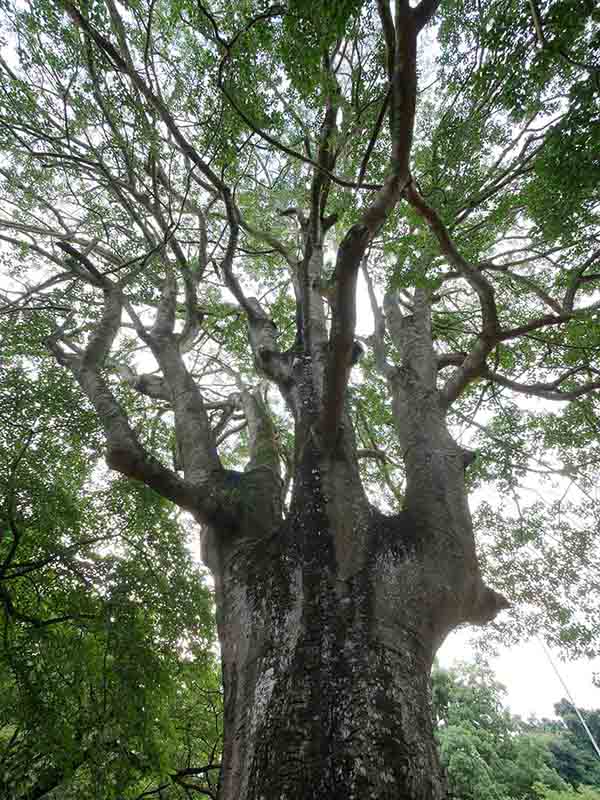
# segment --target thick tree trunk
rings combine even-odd
[[[295,491],[288,516],[284,520],[273,489],[274,471],[264,466],[236,475],[235,497],[245,512],[235,530],[206,529],[203,557],[215,576],[218,627],[222,654],[225,698],[225,734],[220,800],[359,800],[436,800],[445,797],[445,784],[433,737],[428,684],[433,657],[449,630],[466,621],[481,622],[494,617],[504,600],[484,586],[480,577],[464,481],[465,454],[448,433],[437,387],[425,295],[415,300],[415,316],[395,319],[390,305],[388,316],[402,344],[402,366],[388,372],[398,435],[404,447],[407,478],[404,512],[395,516],[383,516],[367,501],[360,481],[350,421],[346,414],[333,449],[320,435],[319,418],[321,382],[317,380],[319,351],[300,362],[297,373]]]
[[[223,470],[203,401],[174,342],[174,294],[167,282],[154,328],[143,332],[166,376],[152,390],[172,399],[186,480],[182,480],[144,451],[99,369],[119,327],[120,295],[112,284],[106,284],[103,322],[81,358],[56,348],[57,356],[70,367],[102,417],[109,442],[109,463],[192,511],[205,524],[204,559],[214,575],[225,694],[225,738],[219,800],[349,800],[356,798],[439,800],[446,792],[437,757],[429,710],[428,679],[434,654],[449,631],[459,623],[491,620],[505,601],[481,582],[464,482],[466,454],[452,439],[445,422],[445,402],[436,385],[437,365],[431,338],[428,296],[416,289],[412,314],[403,317],[392,297],[386,299],[386,317],[401,363],[392,367],[378,354],[392,396],[392,411],[407,470],[404,512],[385,517],[365,497],[359,474],[346,389],[350,365],[345,331],[328,343],[310,315],[305,321],[313,327],[311,339],[286,354],[273,351],[273,325],[255,308],[250,326],[257,365],[278,384],[295,421],[294,493],[288,514],[284,516],[277,436],[260,389],[241,388],[234,401],[243,409],[248,428],[249,459],[245,473]],[[320,296],[308,286],[314,314]],[[337,352],[344,369],[338,370],[331,352]]]
[[[225,735],[220,800],[327,800],[359,798],[430,800],[445,797],[445,785],[433,737],[428,683],[432,660],[439,645],[451,627],[478,614],[483,590],[473,555],[456,550],[440,561],[439,536],[425,513],[419,520],[409,512],[387,518],[368,505],[353,468],[345,460],[324,460],[311,445],[306,447],[296,477],[296,492],[288,519],[270,530],[265,512],[237,532],[207,532],[203,553],[216,578],[217,614],[222,653],[225,700]],[[432,518],[438,521],[444,492],[437,486],[438,501]],[[463,524],[464,502],[450,525]],[[457,446],[450,460],[460,457]],[[457,477],[462,485],[462,462]],[[420,461],[429,462],[423,450]]]
[[[339,498],[347,507],[347,517],[338,516],[339,525],[329,524],[318,470],[310,473],[296,498],[296,511],[282,527],[265,540],[241,535],[225,550],[219,547],[221,564],[212,563],[217,579],[218,624],[222,650],[225,697],[225,738],[220,800],[289,800],[369,798],[443,798],[444,785],[433,740],[428,691],[429,672],[437,642],[429,610],[420,595],[422,578],[415,527],[404,517],[388,519],[362,505],[350,492]]]

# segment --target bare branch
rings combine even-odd
[[[548,293],[533,280],[527,276],[521,275],[510,270],[508,268],[504,269],[499,265],[499,271],[514,281],[531,290],[543,303],[551,308],[555,312],[560,314],[563,310],[560,303],[552,298]],[[486,269],[487,265],[485,263],[481,265],[481,269]]]
[[[104,278],[104,312],[82,356],[67,354],[58,343],[63,334],[60,330],[47,340],[47,344],[60,363],[68,367],[97,412],[107,439],[107,462],[110,467],[132,478],[142,481],[163,496],[184,508],[210,516],[215,515],[219,509],[216,499],[210,495],[210,485],[203,491],[199,486],[182,480],[145,450],[131,426],[124,411],[118,403],[101,373],[102,365],[108,354],[119,328],[122,303],[120,290]]]
[[[293,254],[291,246],[283,243],[269,232],[257,229],[252,226],[240,216],[240,227],[254,238],[264,242],[270,246],[284,258],[290,267],[296,269],[298,265],[298,260]]]
[[[311,211],[309,223],[309,234],[315,241],[320,239],[321,220],[326,208],[326,200],[331,181],[330,176],[335,164],[336,157],[333,140],[337,132],[337,114],[341,97],[339,85],[331,67],[328,56],[324,60],[324,68],[334,87],[327,95],[325,101],[325,112],[320,131],[320,138],[317,153],[317,165],[313,171],[310,194],[311,200]]]
[[[387,377],[392,373],[394,368],[387,362],[385,346],[385,334],[386,328],[385,319],[376,297],[372,279],[367,267],[367,255],[362,261],[362,269],[367,288],[371,308],[374,320],[374,331],[370,340],[373,345],[377,367],[380,373]]]
[[[357,450],[356,455],[358,459],[368,458],[373,459],[387,463],[389,459],[385,452],[377,449],[363,448]]]
[[[435,389],[437,372],[437,362],[433,349],[431,331],[431,299],[427,290],[419,288],[414,290],[412,313],[402,316],[394,293],[387,292],[384,301],[384,307],[391,336],[400,354],[403,366],[409,369],[411,373],[419,376],[421,385],[431,390]]]
[[[418,29],[420,30],[431,20],[440,4],[440,0],[423,0],[415,7],[414,12]]]
[[[216,439],[217,446],[219,446],[227,439],[231,436],[236,434],[240,432],[248,427],[248,422],[244,419],[236,425],[230,428],[225,429],[223,432],[217,435],[215,430]]]
[[[152,375],[148,374],[142,375],[138,375],[128,365],[119,365],[118,371],[128,384],[137,391],[151,398],[162,400],[170,404],[171,402],[171,394],[163,378],[157,375]]]
[[[568,312],[572,311],[577,291],[582,284],[589,280],[594,278],[594,276],[586,276],[585,273],[588,268],[600,260],[600,249],[596,249],[591,255],[582,265],[573,271],[563,299],[563,309]]]
[[[391,99],[390,108],[391,149],[388,176],[373,201],[362,214],[359,222],[351,227],[341,243],[337,254],[328,359],[325,376],[325,394],[320,424],[327,446],[332,447],[336,444],[338,426],[341,419],[349,376],[356,321],[355,297],[358,271],[367,247],[387,219],[410,182],[409,161],[413,135],[417,83],[416,62],[417,31],[409,4],[403,0],[397,0],[396,9],[393,69],[390,84]],[[389,24],[389,19],[384,15],[384,30]]]
[[[173,335],[176,314],[177,298],[177,284],[171,268],[167,264],[163,288],[154,323],[150,332],[151,337],[155,339],[159,339]]]
[[[554,381],[543,383],[524,384],[510,379],[490,370],[484,371],[484,377],[499,385],[503,386],[513,391],[554,401],[570,401],[600,389],[600,381],[591,381],[571,390],[563,390],[559,388],[564,381],[580,370],[576,369],[568,371]]]
[[[281,476],[281,466],[277,441],[277,435],[268,408],[261,395],[260,389],[250,390],[244,389],[241,394],[241,399],[244,412],[248,425],[250,444],[250,455],[249,468],[268,467],[280,480]]]
[[[600,300],[588,306],[576,309],[570,312],[565,312],[555,315],[545,315],[515,328],[501,330],[498,335],[498,341],[506,341],[543,328],[563,324],[568,321],[580,318],[584,318],[592,312],[597,312],[600,308]]]
[[[447,382],[442,392],[443,403],[448,406],[461,394],[472,379],[480,375],[487,357],[499,339],[499,323],[493,286],[479,270],[465,260],[456,247],[439,215],[421,196],[413,182],[406,189],[407,198],[413,207],[426,222],[438,242],[441,252],[469,284],[479,298],[482,317],[482,328],[468,356]]]
[[[295,159],[311,166],[328,180],[342,187],[355,189],[378,190],[382,187],[378,184],[358,184],[335,175],[325,163],[321,163],[319,159],[315,160],[299,151],[295,150],[271,135],[253,120],[225,85],[224,77],[225,67],[229,62],[231,57],[233,42],[229,43],[221,41],[221,45],[226,50],[219,67],[218,85],[224,96],[236,113],[258,136],[278,150]],[[282,7],[273,7],[274,13],[269,16],[280,14]]]
[[[357,181],[357,188],[363,187],[363,182],[367,171],[370,158],[380,133],[389,105],[391,93],[388,89],[383,101],[372,131],[371,135],[360,166]]]
[[[438,371],[450,366],[455,366],[460,367],[467,357],[467,353],[463,352],[457,352],[453,353],[443,353],[438,355],[436,359]]]
[[[175,417],[175,431],[183,462],[184,475],[187,481],[197,484],[206,483],[222,471],[212,430],[199,388],[184,362],[175,336],[171,335],[159,338],[151,336],[148,341],[162,371],[171,396],[171,402]]]

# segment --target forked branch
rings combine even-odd
[[[107,462],[110,467],[149,486],[163,496],[184,508],[197,509],[198,505],[197,489],[184,481],[164,466],[142,446],[125,413],[114,396],[101,372],[103,365],[119,329],[122,305],[119,288],[107,282],[104,288],[104,310],[97,326],[81,356],[68,353],[60,346],[61,330],[47,340],[48,346],[59,362],[68,368],[95,409],[105,432],[107,443]]]
[[[406,195],[409,202],[426,223],[437,240],[441,251],[448,261],[467,282],[478,296],[481,310],[482,326],[475,342],[463,362],[446,383],[441,393],[445,405],[449,406],[456,400],[472,380],[480,375],[485,367],[486,359],[499,339],[500,330],[493,286],[481,272],[463,258],[449,234],[446,227],[437,212],[426,202],[417,189],[412,180],[406,188]]]
[[[358,270],[368,246],[393,211],[410,179],[409,160],[412,145],[417,85],[416,59],[417,29],[414,14],[407,0],[396,0],[394,22],[387,1],[383,0],[378,5],[383,33],[388,51],[388,71],[390,95],[389,113],[391,137],[391,146],[388,176],[372,202],[364,211],[358,223],[349,229],[338,250],[335,272],[335,281],[328,358],[325,376],[325,394],[320,425],[326,446],[330,448],[335,446],[344,406],[351,365],[351,358],[356,322],[355,302]]]
[[[512,391],[553,401],[571,401],[600,389],[600,380],[592,381],[579,385],[571,389],[560,388],[562,384],[581,370],[574,369],[568,371],[553,381],[532,383],[528,384],[512,380],[494,371],[485,370],[484,377],[496,384],[507,388]]]

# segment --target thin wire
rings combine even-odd
[[[600,748],[577,706],[571,693],[567,685],[558,670],[553,660],[549,651],[539,637],[536,637],[545,654],[562,686],[577,715],[593,747],[598,758],[600,759]]]

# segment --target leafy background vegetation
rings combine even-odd
[[[21,326],[5,316],[0,324],[4,360],[0,370],[0,455],[4,520],[0,535],[0,796],[8,798],[134,798],[163,786],[162,797],[187,783],[210,788],[217,780],[222,722],[220,675],[216,656],[213,606],[204,571],[192,560],[185,522],[177,517],[172,507],[149,489],[108,475],[96,466],[100,437],[95,416],[86,408],[67,373],[56,371],[44,352],[33,353]]]

